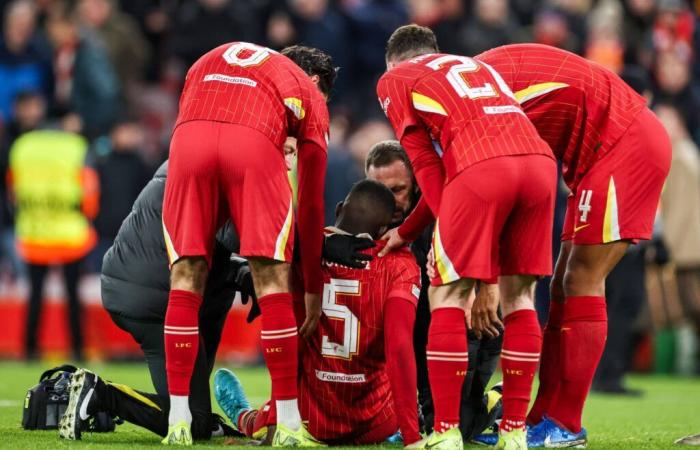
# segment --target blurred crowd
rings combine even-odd
[[[110,245],[138,193],[159,163],[167,158],[169,139],[186,70],[200,55],[221,44],[241,39],[280,49],[295,42],[317,47],[331,54],[340,70],[336,89],[330,101],[332,119],[326,203],[333,206],[363,174],[364,158],[373,143],[394,137],[377,104],[374,85],[385,68],[384,49],[387,38],[398,25],[413,22],[433,28],[443,51],[471,56],[499,45],[518,42],[538,42],[574,51],[617,72],[638,91],[644,93],[667,128],[673,142],[674,161],[660,213],[656,242],[635,249],[628,259],[642,268],[632,270],[636,285],[649,287],[631,296],[636,310],[648,309],[655,329],[676,328],[687,321],[693,334],[700,330],[700,91],[700,61],[696,51],[700,46],[700,1],[678,0],[72,0],[0,0],[3,27],[0,39],[0,172],[6,174],[13,146],[21,135],[44,128],[83,136],[87,143],[87,160],[99,179],[100,201],[93,223],[98,237],[81,270],[98,272],[102,254]],[[14,250],[14,204],[5,183],[0,183],[0,280],[11,281],[26,275],[26,265]],[[328,207],[327,222],[331,224],[333,207]]]

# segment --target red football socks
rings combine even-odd
[[[256,431],[255,426],[259,413],[258,409],[252,409],[244,411],[240,414],[236,423],[237,429],[247,437],[253,437],[254,431]]]
[[[546,414],[553,400],[556,396],[559,386],[561,373],[560,348],[560,336],[561,324],[563,316],[563,303],[551,300],[548,320],[544,329],[542,346],[541,361],[539,372],[539,387],[536,399],[527,417],[527,422],[531,425],[536,425],[541,421],[544,414]]]
[[[168,389],[171,395],[182,396],[188,396],[190,391],[190,381],[198,350],[199,342],[198,324],[199,318],[199,309],[202,302],[201,296],[192,292],[181,290],[170,290],[164,326],[164,335],[166,362],[166,369]]]
[[[266,364],[270,373],[272,384],[272,399],[277,400],[297,399],[298,342],[298,333],[292,303],[292,296],[288,293],[281,293],[264,296],[258,299],[262,317],[261,343]]]
[[[434,428],[436,432],[443,432],[451,428],[459,426],[459,417],[462,387],[468,368],[468,352],[464,309],[449,307],[436,309],[432,313],[427,346],[427,360],[429,379],[435,410]]]
[[[607,334],[607,315],[605,298],[592,296],[567,297],[565,305],[561,330],[561,345],[560,362],[562,366],[561,383],[556,399],[549,408],[548,415],[570,431],[577,433],[581,431],[581,417],[586,397],[591,386],[594,375],[605,346]]]
[[[524,429],[526,416],[530,398],[532,385],[539,361],[542,339],[542,333],[534,310],[519,310],[509,314],[504,320],[505,327],[501,361],[503,376],[503,417],[501,422],[500,429],[507,432],[517,429]]]

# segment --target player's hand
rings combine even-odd
[[[406,245],[407,241],[400,236],[398,232],[398,228],[393,228],[383,235],[382,240],[387,240],[387,244],[378,254],[379,257],[383,257],[390,252]]]
[[[249,299],[256,297],[252,276],[249,264],[246,259],[234,254],[230,256],[231,272],[232,281],[235,285],[235,289],[241,293],[241,301],[243,305],[247,304]]]
[[[472,328],[478,338],[486,337],[495,338],[500,334],[504,327],[498,316],[499,296],[498,285],[492,284],[481,283],[480,288],[477,294],[471,309],[471,316]]]
[[[323,250],[323,258],[328,261],[352,268],[358,269],[362,269],[366,267],[366,262],[372,260],[372,256],[360,252],[364,250],[375,247],[374,241],[368,238],[363,238],[345,234],[333,233],[325,236]]]
[[[305,293],[304,300],[305,300],[306,316],[304,322],[299,331],[302,337],[309,338],[315,330],[318,324],[321,314],[321,298],[319,294],[315,294]]]
[[[431,245],[431,248],[427,255],[426,270],[427,275],[431,279],[436,278],[437,274],[435,270],[435,262],[434,251]]]

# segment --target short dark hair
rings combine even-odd
[[[365,179],[355,183],[352,187],[345,200],[345,204],[358,206],[367,212],[373,211],[376,216],[386,215],[391,216],[395,209],[395,201],[393,193],[383,184],[373,180]]]
[[[387,42],[386,57],[386,61],[401,61],[425,54],[439,52],[436,37],[432,30],[428,28],[414,24],[398,27],[392,34]]]
[[[331,56],[318,49],[298,45],[294,45],[281,50],[281,54],[290,59],[310,76],[315,75],[319,76],[319,89],[327,96],[329,96],[337,75],[337,69],[333,64]]]
[[[397,140],[384,140],[373,145],[368,154],[365,161],[365,175],[369,170],[371,166],[379,168],[388,166],[396,161],[400,161],[404,164],[410,175],[413,179],[413,172],[411,163],[407,154],[401,145]]]

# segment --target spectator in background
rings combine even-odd
[[[460,33],[458,38],[463,48],[462,54],[475,55],[495,47],[511,43],[523,42],[527,37],[511,17],[507,0],[476,0],[474,4],[474,10],[467,23]]]
[[[675,51],[663,51],[657,54],[654,66],[655,87],[654,92],[654,98],[659,102],[670,104],[677,108],[685,120],[685,127],[693,133],[692,137],[697,145],[700,141],[700,89],[691,83],[690,61]]]
[[[579,51],[580,45],[574,34],[570,32],[568,23],[565,16],[561,12],[551,9],[544,9],[536,14],[533,26],[533,38],[536,43],[553,46],[573,52]]]
[[[356,95],[356,92],[347,92],[350,84],[354,66],[350,64],[353,48],[357,43],[351,41],[349,31],[348,21],[339,12],[336,8],[329,4],[329,0],[288,0],[292,23],[295,29],[296,41],[302,44],[319,49],[333,56],[333,61],[341,70],[334,86],[334,100],[350,95]]]
[[[658,0],[657,14],[653,29],[653,45],[657,52],[666,52],[673,51],[678,53],[681,58],[688,60],[692,57],[693,53],[692,47],[695,18],[692,12],[688,10],[685,0]]]
[[[6,177],[9,167],[9,150],[16,139],[22,134],[38,128],[45,121],[47,108],[45,99],[41,94],[34,92],[24,92],[15,97],[12,119],[6,126],[3,138],[4,140],[0,146],[0,260],[4,260],[9,269],[10,278],[15,279],[24,274],[24,266],[18,256],[15,248],[14,225],[14,211],[7,190]]]
[[[622,26],[622,10],[619,4],[608,1],[600,4],[592,11],[588,17],[588,38],[585,50],[585,57],[588,59],[598,63],[612,71],[619,74],[622,70],[624,63],[624,47],[619,33]]]
[[[349,103],[352,111],[361,116],[365,115],[369,111],[376,112],[375,86],[379,75],[386,70],[385,53],[385,44],[392,32],[408,20],[407,11],[403,1],[397,0],[371,1],[348,1],[342,2],[343,11],[348,20],[349,35],[350,45],[345,49],[348,54],[344,56],[351,59],[349,63],[338,62],[340,69],[338,80],[343,83],[339,88],[339,101]],[[335,61],[339,61],[333,51],[329,49]],[[352,86],[352,92],[349,91],[348,86]],[[449,3],[454,0],[450,0],[443,3]],[[344,94],[340,89],[345,89]]]
[[[624,25],[623,25],[625,44],[625,62],[628,64],[632,63],[636,64],[640,64],[645,67],[650,67],[652,62],[651,45],[651,29],[653,25],[656,14],[656,4],[655,0],[626,0],[623,2],[624,14]]]
[[[40,41],[35,31],[36,27],[37,11],[33,2],[26,0],[18,0],[11,3],[6,7],[0,49],[0,120],[6,121],[10,119],[14,100],[18,93],[30,91],[39,92],[50,98],[52,87],[51,60],[49,51]]]
[[[261,42],[263,37],[261,20],[258,14],[259,10],[253,0],[186,0],[177,10],[172,30],[172,38],[170,43],[172,55],[188,68],[203,54],[211,49],[228,42],[235,41]]]
[[[100,185],[100,206],[95,225],[99,240],[92,256],[91,268],[97,272],[101,271],[102,258],[107,250],[111,247],[124,219],[130,212],[133,204],[143,187],[147,184],[151,177],[152,171],[144,162],[139,152],[144,138],[142,129],[138,123],[131,121],[126,121],[116,125],[112,130],[110,135],[111,143],[111,150],[109,154],[97,162],[96,167]]]
[[[29,304],[26,322],[25,356],[29,359],[37,358],[37,342],[42,301],[44,281],[50,267],[56,265],[62,266],[68,305],[69,326],[71,331],[73,358],[80,361],[83,356],[83,347],[80,304],[78,294],[78,285],[80,261],[92,248],[96,241],[96,234],[88,221],[97,213],[99,188],[95,172],[85,166],[88,142],[79,135],[64,131],[36,130],[21,135],[11,147],[9,172],[11,195],[16,205],[16,236],[19,254],[27,264],[30,280]]]
[[[133,18],[122,13],[119,9],[116,0],[80,0],[77,5],[77,9],[81,25],[91,29],[101,39],[105,46],[112,65],[117,75],[124,97],[128,98],[134,88],[144,79],[146,66],[150,52],[149,44],[146,40],[137,23]]]
[[[120,98],[120,87],[116,74],[105,49],[95,35],[81,33],[71,16],[67,3],[58,2],[51,8],[47,21],[47,33],[54,47],[54,63],[56,83],[55,98],[58,108],[63,111],[72,111],[79,115],[84,125],[85,134],[91,138],[107,132],[118,117],[121,109]]]
[[[665,126],[669,134],[673,148],[671,167],[662,196],[661,205],[662,235],[670,253],[671,260],[675,263],[680,302],[684,311],[683,316],[691,322],[700,342],[700,168],[700,151],[689,135],[679,110],[668,104],[659,104],[655,109],[656,114]],[[700,369],[697,358],[695,362],[696,369]]]

